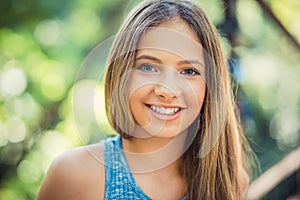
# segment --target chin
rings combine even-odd
[[[149,134],[150,135],[154,137],[161,138],[173,138],[181,134],[186,132],[187,129],[183,130],[179,130],[175,128],[171,128],[167,129],[165,128],[162,130],[157,131],[151,130],[147,130],[146,128],[146,130]]]

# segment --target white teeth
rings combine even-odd
[[[163,114],[170,115],[174,114],[180,110],[180,108],[166,108],[160,107],[153,105],[149,107],[151,108],[150,109],[158,113]]]

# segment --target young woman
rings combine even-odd
[[[100,143],[68,151],[55,160],[52,164],[41,188],[38,199],[150,199],[225,199],[232,200],[245,198],[249,177],[246,171],[245,161],[247,144],[244,138],[230,88],[230,82],[226,64],[215,29],[205,14],[199,7],[188,1],[162,0],[143,1],[129,14],[116,37],[109,56],[105,85],[106,105],[108,120],[119,135],[105,140]]]

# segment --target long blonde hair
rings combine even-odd
[[[187,184],[187,195],[189,199],[241,199],[244,191],[248,183],[248,175],[245,171],[246,166],[244,165],[248,147],[241,128],[238,111],[235,104],[230,87],[230,80],[225,59],[221,47],[216,30],[202,9],[188,1],[164,0],[150,0],[141,3],[135,7],[124,21],[116,37],[108,59],[108,66],[105,83],[106,107],[108,119],[114,129],[126,139],[131,137],[134,121],[130,111],[127,95],[127,78],[126,73],[134,67],[137,46],[139,40],[149,27],[155,27],[168,20],[178,17],[184,20],[197,35],[205,51],[205,63],[207,86],[207,91],[202,109],[199,115],[201,119],[195,122],[197,128],[195,137],[185,153],[181,156],[180,171]],[[208,149],[209,151],[203,152]]]

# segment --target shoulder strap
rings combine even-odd
[[[106,179],[106,186],[105,199],[132,200],[141,200],[139,199],[151,200],[139,187],[135,181],[126,161],[122,148],[121,142],[121,138],[118,134],[118,136],[104,140],[104,155]]]

